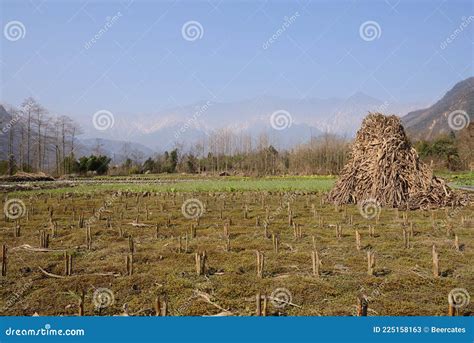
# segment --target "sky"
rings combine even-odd
[[[362,92],[376,98],[399,102],[433,103],[459,81],[473,75],[474,12],[473,1],[401,1],[395,0],[363,1],[113,1],[1,0],[0,21],[3,34],[0,38],[0,102],[17,105],[28,96],[33,96],[54,113],[76,116],[89,116],[101,109],[130,116],[139,113],[153,113],[166,108],[183,106],[202,101],[234,102],[265,95],[296,99],[343,97]]]

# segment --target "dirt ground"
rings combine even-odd
[[[474,262],[473,205],[463,208],[405,212],[386,208],[376,209],[378,215],[370,219],[355,206],[335,207],[322,201],[323,192],[206,192],[184,193],[173,192],[151,193],[102,191],[90,194],[65,193],[23,194],[15,195],[21,213],[11,212],[20,219],[9,219],[6,215],[0,226],[0,241],[7,246],[6,275],[0,277],[0,315],[78,315],[82,295],[85,315],[153,315],[157,296],[166,303],[168,315],[256,315],[256,294],[267,298],[267,315],[303,316],[356,315],[359,294],[369,299],[368,315],[447,315],[449,293],[465,301],[458,314],[471,314],[474,310],[474,305],[468,301],[468,293],[474,294]],[[205,275],[197,275],[195,255],[206,251]],[[320,276],[313,274],[312,253],[316,249],[321,260]],[[439,277],[433,275],[432,252],[434,244],[439,257]],[[264,254],[263,277],[257,277],[257,250]],[[367,251],[375,252],[375,265],[373,275],[368,274]],[[65,252],[72,257],[71,275],[65,275]],[[40,239],[42,230],[44,235],[49,234],[49,244],[41,250]],[[128,276],[126,261],[132,255],[134,272]],[[411,239],[407,249],[403,238],[403,230]],[[356,229],[360,236],[360,251],[356,246]],[[272,235],[279,240],[277,253],[274,247]],[[91,230],[88,248],[87,226]],[[339,225],[342,231],[337,238],[336,229]],[[12,205],[3,200],[2,208]],[[265,220],[268,224],[265,238]],[[129,241],[133,241],[133,253]]]

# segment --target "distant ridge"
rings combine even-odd
[[[474,118],[474,77],[471,77],[458,83],[439,100],[435,104],[428,108],[411,112],[402,118],[406,130],[410,137],[417,139],[425,139],[430,140],[441,134],[446,134],[452,131],[448,123],[448,115],[454,111],[462,111],[466,112],[472,123]]]

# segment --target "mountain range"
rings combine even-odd
[[[271,143],[280,148],[289,148],[326,132],[351,138],[360,126],[362,120],[369,111],[374,111],[401,116],[408,135],[416,139],[429,139],[451,131],[448,121],[450,113],[454,111],[463,111],[468,116],[466,120],[471,120],[474,112],[474,76],[458,83],[433,105],[423,109],[413,110],[421,106],[414,104],[406,104],[383,101],[359,92],[347,98],[309,99],[286,99],[278,97],[267,96],[229,103],[206,101],[187,106],[172,108],[151,114],[133,115],[134,120],[114,114],[114,127],[104,131],[95,130],[90,116],[82,116],[76,119],[84,130],[84,135],[80,136],[78,155],[87,155],[98,152],[114,157],[114,161],[120,161],[128,155],[134,155],[139,159],[174,148],[177,144],[188,148],[200,139],[205,138],[220,130],[228,129],[237,134],[250,135],[255,138],[260,134],[266,133]],[[272,126],[272,117],[274,113],[285,116],[285,130],[275,130]],[[4,128],[12,118],[0,104],[0,129]],[[9,136],[2,133],[0,137],[1,148],[0,153],[5,156]]]
[[[474,77],[471,77],[458,83],[442,97],[439,101],[427,108],[411,112],[402,118],[405,127],[408,134],[415,139],[431,139],[441,134],[446,134],[453,130],[449,123],[449,116],[459,115],[458,119],[467,122],[472,122],[474,118]]]
[[[169,150],[177,143],[187,146],[194,144],[199,138],[205,137],[219,130],[228,129],[237,134],[249,134],[255,137],[262,133],[266,133],[272,142],[276,142],[280,148],[287,148],[307,141],[311,138],[326,132],[348,137],[352,137],[369,111],[378,111],[397,114],[404,113],[420,107],[419,104],[401,104],[387,101],[383,101],[359,92],[347,98],[309,99],[286,99],[278,97],[266,96],[230,103],[202,102],[187,106],[166,109],[153,114],[135,115],[132,120],[114,114],[115,123],[112,129],[100,132],[101,137],[109,139],[119,136],[124,139],[139,143],[157,151]],[[271,119],[273,113],[281,113],[290,118],[288,127],[281,131],[273,129]],[[98,132],[94,128],[89,118],[83,118],[81,123],[84,128],[87,137],[97,136]]]

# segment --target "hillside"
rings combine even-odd
[[[466,112],[472,123],[474,114],[474,77],[471,77],[458,83],[439,100],[435,104],[428,108],[411,112],[402,118],[403,122],[408,134],[413,138],[418,139],[431,139],[441,134],[448,134],[452,129],[449,125],[448,120],[449,114],[455,111],[462,111]]]

